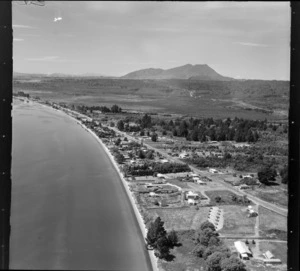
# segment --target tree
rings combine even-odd
[[[144,136],[145,134],[144,130],[141,130],[140,132],[140,136]]]
[[[161,259],[166,259],[170,254],[169,240],[168,239],[166,236],[163,236],[159,238],[158,237],[157,244],[156,248],[158,252],[158,257]]]
[[[221,197],[220,196],[216,196],[215,199],[215,200],[217,203],[221,202]]]
[[[200,244],[199,244],[195,246],[192,252],[195,256],[199,257],[203,257],[204,254],[207,248],[207,247],[204,246]]]
[[[280,172],[280,175],[282,179],[281,181],[283,184],[287,184],[288,182],[288,167],[287,165],[285,166],[284,167]]]
[[[229,152],[225,152],[224,156],[224,160],[231,159],[232,157],[232,156]]]
[[[144,159],[146,157],[143,151],[141,150],[139,150],[138,155],[138,156],[140,159]]]
[[[122,164],[125,160],[124,156],[120,153],[117,153],[115,156],[115,158],[117,162],[117,163]]]
[[[201,231],[207,228],[209,228],[214,231],[216,230],[214,224],[208,221],[203,222],[200,226],[200,229]]]
[[[151,135],[151,139],[154,143],[155,142],[157,141],[157,137],[158,137],[156,133],[154,133]]]
[[[185,120],[182,120],[184,121],[180,121],[182,122],[180,123],[178,132],[179,136],[186,137],[188,134],[188,130],[187,128],[188,126]]]
[[[147,234],[146,240],[148,245],[152,246],[153,248],[157,248],[157,243],[158,239],[162,237],[166,237],[166,231],[164,227],[164,223],[161,219],[160,217],[157,217],[155,221],[151,223],[148,231]]]
[[[121,120],[120,119],[117,123],[117,128],[121,131],[125,130],[124,129],[124,122]]]
[[[207,269],[209,271],[220,271],[222,270],[220,265],[222,260],[226,259],[227,257],[228,256],[221,252],[214,252],[213,254],[208,257],[206,261]]]
[[[115,145],[118,146],[120,145],[121,141],[121,139],[119,138],[115,141]]]
[[[203,254],[203,258],[206,260],[209,256],[216,252],[220,252],[227,256],[228,258],[231,254],[231,252],[229,248],[221,243],[220,241],[219,244],[215,246],[213,246],[207,247]]]
[[[151,150],[148,150],[145,156],[146,156],[147,159],[154,159],[154,155],[153,152],[155,151]]]
[[[211,228],[205,228],[205,229],[201,231],[198,238],[197,238],[200,244],[205,245],[203,246],[208,246],[209,242],[212,237],[214,237],[218,238],[218,234],[215,230],[214,232]]]
[[[141,122],[141,127],[142,129],[147,128],[151,128],[152,125],[151,116],[150,116],[147,114],[146,114],[142,117]]]
[[[168,238],[170,247],[173,247],[177,245],[178,243],[178,238],[177,234],[175,230],[173,230],[168,233]]]
[[[234,256],[232,256],[229,258],[222,259],[220,264],[221,268],[222,271],[246,271],[246,267],[244,263],[239,260],[239,259]]]
[[[111,112],[114,113],[118,113],[122,111],[120,107],[116,105],[113,105],[111,108]]]
[[[262,168],[261,168],[259,172],[258,173],[258,177],[259,181],[263,184],[268,184],[270,180],[271,181],[275,181],[276,174],[277,176],[276,170],[272,169],[270,166],[266,166]]]

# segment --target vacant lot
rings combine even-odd
[[[218,232],[223,235],[230,234],[230,235],[234,234],[239,235],[245,234],[246,235],[254,235],[254,231],[255,227],[256,219],[255,217],[247,217],[248,211],[247,213],[246,207],[239,206],[233,205],[228,205],[224,206],[220,206],[224,211],[224,224],[223,228]]]
[[[164,208],[151,209],[147,210],[147,217],[153,221],[158,216],[165,222],[165,226],[166,230],[183,230],[198,229],[201,223],[207,220],[210,207],[201,207],[197,211],[195,207],[187,207],[185,208],[174,208],[170,209]]]
[[[265,208],[261,206],[259,206],[259,225],[260,235],[263,236],[268,237],[272,237],[273,235],[273,238],[286,240],[287,236],[287,217],[283,216],[280,215]]]

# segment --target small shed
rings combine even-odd
[[[275,258],[273,254],[269,251],[267,251],[262,255],[267,259],[271,259]]]

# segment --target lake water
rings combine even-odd
[[[15,101],[13,109],[13,143],[12,166],[12,200],[10,258],[10,269],[55,269],[140,270],[151,270],[150,260],[144,246],[144,241],[125,191],[117,173],[103,149],[91,135],[73,120],[61,112],[35,104],[31,104]]]

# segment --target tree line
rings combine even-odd
[[[139,176],[146,176],[153,175],[156,173],[166,174],[167,173],[171,173],[186,172],[191,170],[187,164],[175,163],[160,163],[149,161],[145,161],[145,163],[138,165],[124,165],[123,169],[126,174],[126,175]]]

